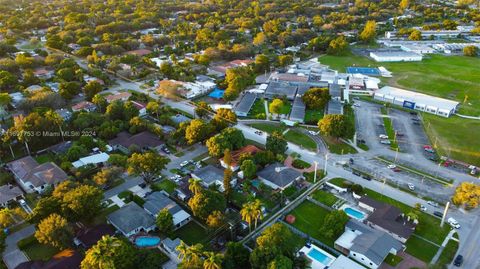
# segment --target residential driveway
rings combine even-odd
[[[104,200],[107,200],[114,196],[119,194],[124,191],[129,190],[129,189],[142,183],[144,183],[144,180],[140,177],[127,177],[126,179],[125,177],[125,182],[118,186],[114,187],[114,188],[109,190],[104,193]]]
[[[5,263],[9,269],[13,269],[20,264],[29,260],[26,256],[22,251],[18,249],[17,244],[19,241],[34,234],[35,230],[34,224],[27,227],[8,236],[5,241],[6,247],[2,257]]]
[[[194,150],[190,151],[185,151],[183,156],[179,157],[173,156],[169,156],[171,159],[170,163],[168,163],[166,168],[162,172],[165,176],[169,177],[173,175],[170,171],[172,169],[179,169],[181,168],[180,164],[185,161],[189,161],[194,159],[194,158],[207,152],[208,152],[208,149],[203,145],[199,144],[195,145],[195,146]]]

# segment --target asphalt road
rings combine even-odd
[[[2,257],[5,263],[9,269],[13,269],[20,264],[24,262],[28,261],[28,259],[22,251],[18,249],[17,243],[21,240],[34,234],[35,230],[35,225],[30,225],[8,236],[5,241],[6,247],[3,253]]]

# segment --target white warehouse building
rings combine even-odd
[[[454,101],[442,98],[432,96],[416,92],[410,91],[388,86],[386,86],[376,91],[374,95],[374,99],[390,103],[408,108],[426,112],[437,115],[445,117],[449,117],[456,112],[459,102]]]
[[[374,59],[375,61],[380,62],[407,62],[418,61],[422,61],[422,56],[423,55],[412,52],[402,51],[377,51],[373,52],[370,52],[370,57]]]

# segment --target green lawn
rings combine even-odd
[[[54,155],[49,153],[47,154],[43,154],[36,157],[35,158],[36,161],[40,164],[42,164],[48,162],[53,162],[54,160]]]
[[[293,130],[289,130],[284,136],[286,140],[293,143],[301,146],[309,150],[316,151],[317,147],[316,142],[307,135],[297,131]]]
[[[480,166],[480,140],[477,135],[480,133],[480,121],[461,118],[456,116],[445,118],[426,113],[422,113],[424,128],[432,144],[436,149],[440,155],[449,156],[454,159],[460,160],[475,165]],[[454,127],[454,131],[452,131],[452,127]]]
[[[424,240],[414,236],[411,236],[407,242],[406,243],[406,252],[427,263],[428,264],[432,259],[440,248]]]
[[[264,119],[266,118],[266,114],[264,102],[264,99],[262,98],[259,99],[257,98],[248,114],[248,117],[253,118],[260,119]]]
[[[385,259],[384,261],[388,264],[394,267],[398,265],[401,261],[402,263],[403,258],[389,253]]]
[[[179,238],[185,242],[186,244],[191,245],[197,243],[203,243],[203,241],[207,238],[208,234],[206,230],[194,221],[190,221],[189,223],[179,229],[175,231],[175,236]]]
[[[34,236],[34,235],[31,236],[24,239],[19,242],[19,247],[30,259],[31,260],[40,260],[47,261],[60,251],[59,249],[46,245],[39,243]]]
[[[328,181],[328,182],[337,186],[344,188],[346,188],[352,185],[353,183],[343,178],[334,178]]]
[[[104,209],[98,214],[95,217],[92,221],[92,224],[95,225],[106,223],[106,217],[110,214],[119,209],[120,208],[116,205],[114,205]]]
[[[457,251],[459,246],[458,242],[457,242],[453,240],[449,240],[442,252],[439,259],[436,264],[436,265],[440,266],[437,268],[442,268],[447,265],[451,263],[455,257],[455,255]]]
[[[160,181],[154,184],[153,183],[153,188],[155,188],[155,190],[164,190],[168,193],[170,194],[174,192],[174,191],[177,186],[175,183],[167,179]]]
[[[312,124],[317,125],[318,121],[323,118],[324,114],[323,110],[313,110],[307,109],[305,112],[305,116],[304,120],[306,124]]]
[[[388,112],[386,108],[382,106],[381,111],[382,115],[384,116],[383,118],[384,126],[387,136],[388,136],[391,143],[390,148],[394,150],[396,150],[398,149],[398,145],[396,141],[395,132],[394,127],[393,129],[393,124],[390,117],[388,117]]]
[[[303,175],[306,179],[309,182],[314,183],[315,172],[313,171],[308,173],[303,173]],[[322,169],[317,169],[317,181],[323,178],[324,177],[324,173]]]
[[[317,239],[330,246],[333,247],[335,239],[327,238],[319,231],[323,223],[323,220],[329,212],[329,211],[309,201],[305,201],[289,213],[295,217],[295,221],[292,225],[298,229]]]
[[[357,150],[349,145],[345,143],[340,140],[335,139],[335,138],[323,136],[323,139],[327,145],[328,148],[331,153],[340,154],[348,154],[353,153],[351,154],[357,153]]]
[[[440,228],[440,220],[432,215],[427,214],[423,212],[416,212],[419,217],[419,223],[416,227],[415,234],[425,238],[438,244],[441,244],[450,230],[450,225],[444,225],[443,228]],[[383,195],[370,189],[364,188],[364,192],[370,197],[379,201],[382,201],[400,208],[403,213],[411,212],[414,209],[405,204],[391,198]]]
[[[282,132],[286,130],[286,126],[276,123],[251,123],[253,124],[249,124],[249,126],[265,132],[270,134],[276,131]]]
[[[322,203],[330,207],[334,205],[338,200],[338,198],[334,195],[332,193],[321,190],[317,190],[312,194],[312,198],[313,198],[321,203]]]

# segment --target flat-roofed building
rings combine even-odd
[[[306,106],[303,101],[301,95],[297,95],[293,103],[289,118],[291,121],[295,121],[301,123],[303,123],[304,122]]]
[[[374,99],[390,103],[408,108],[422,111],[441,116],[448,117],[455,113],[459,105],[459,102],[424,94],[416,92],[388,86],[385,86],[375,92]]]
[[[271,82],[270,82],[266,90],[265,91],[265,98],[272,99],[278,97],[285,97],[289,100],[294,100],[295,97],[297,92],[297,86],[289,84],[290,83],[273,81]]]
[[[375,52],[370,52],[370,57],[374,59],[375,61],[380,62],[405,62],[418,61],[422,61],[423,58],[422,55],[413,52],[401,51],[373,51]]]
[[[236,115],[242,117],[246,117],[251,109],[257,98],[257,95],[254,93],[245,93],[239,103],[235,106],[234,111]]]

